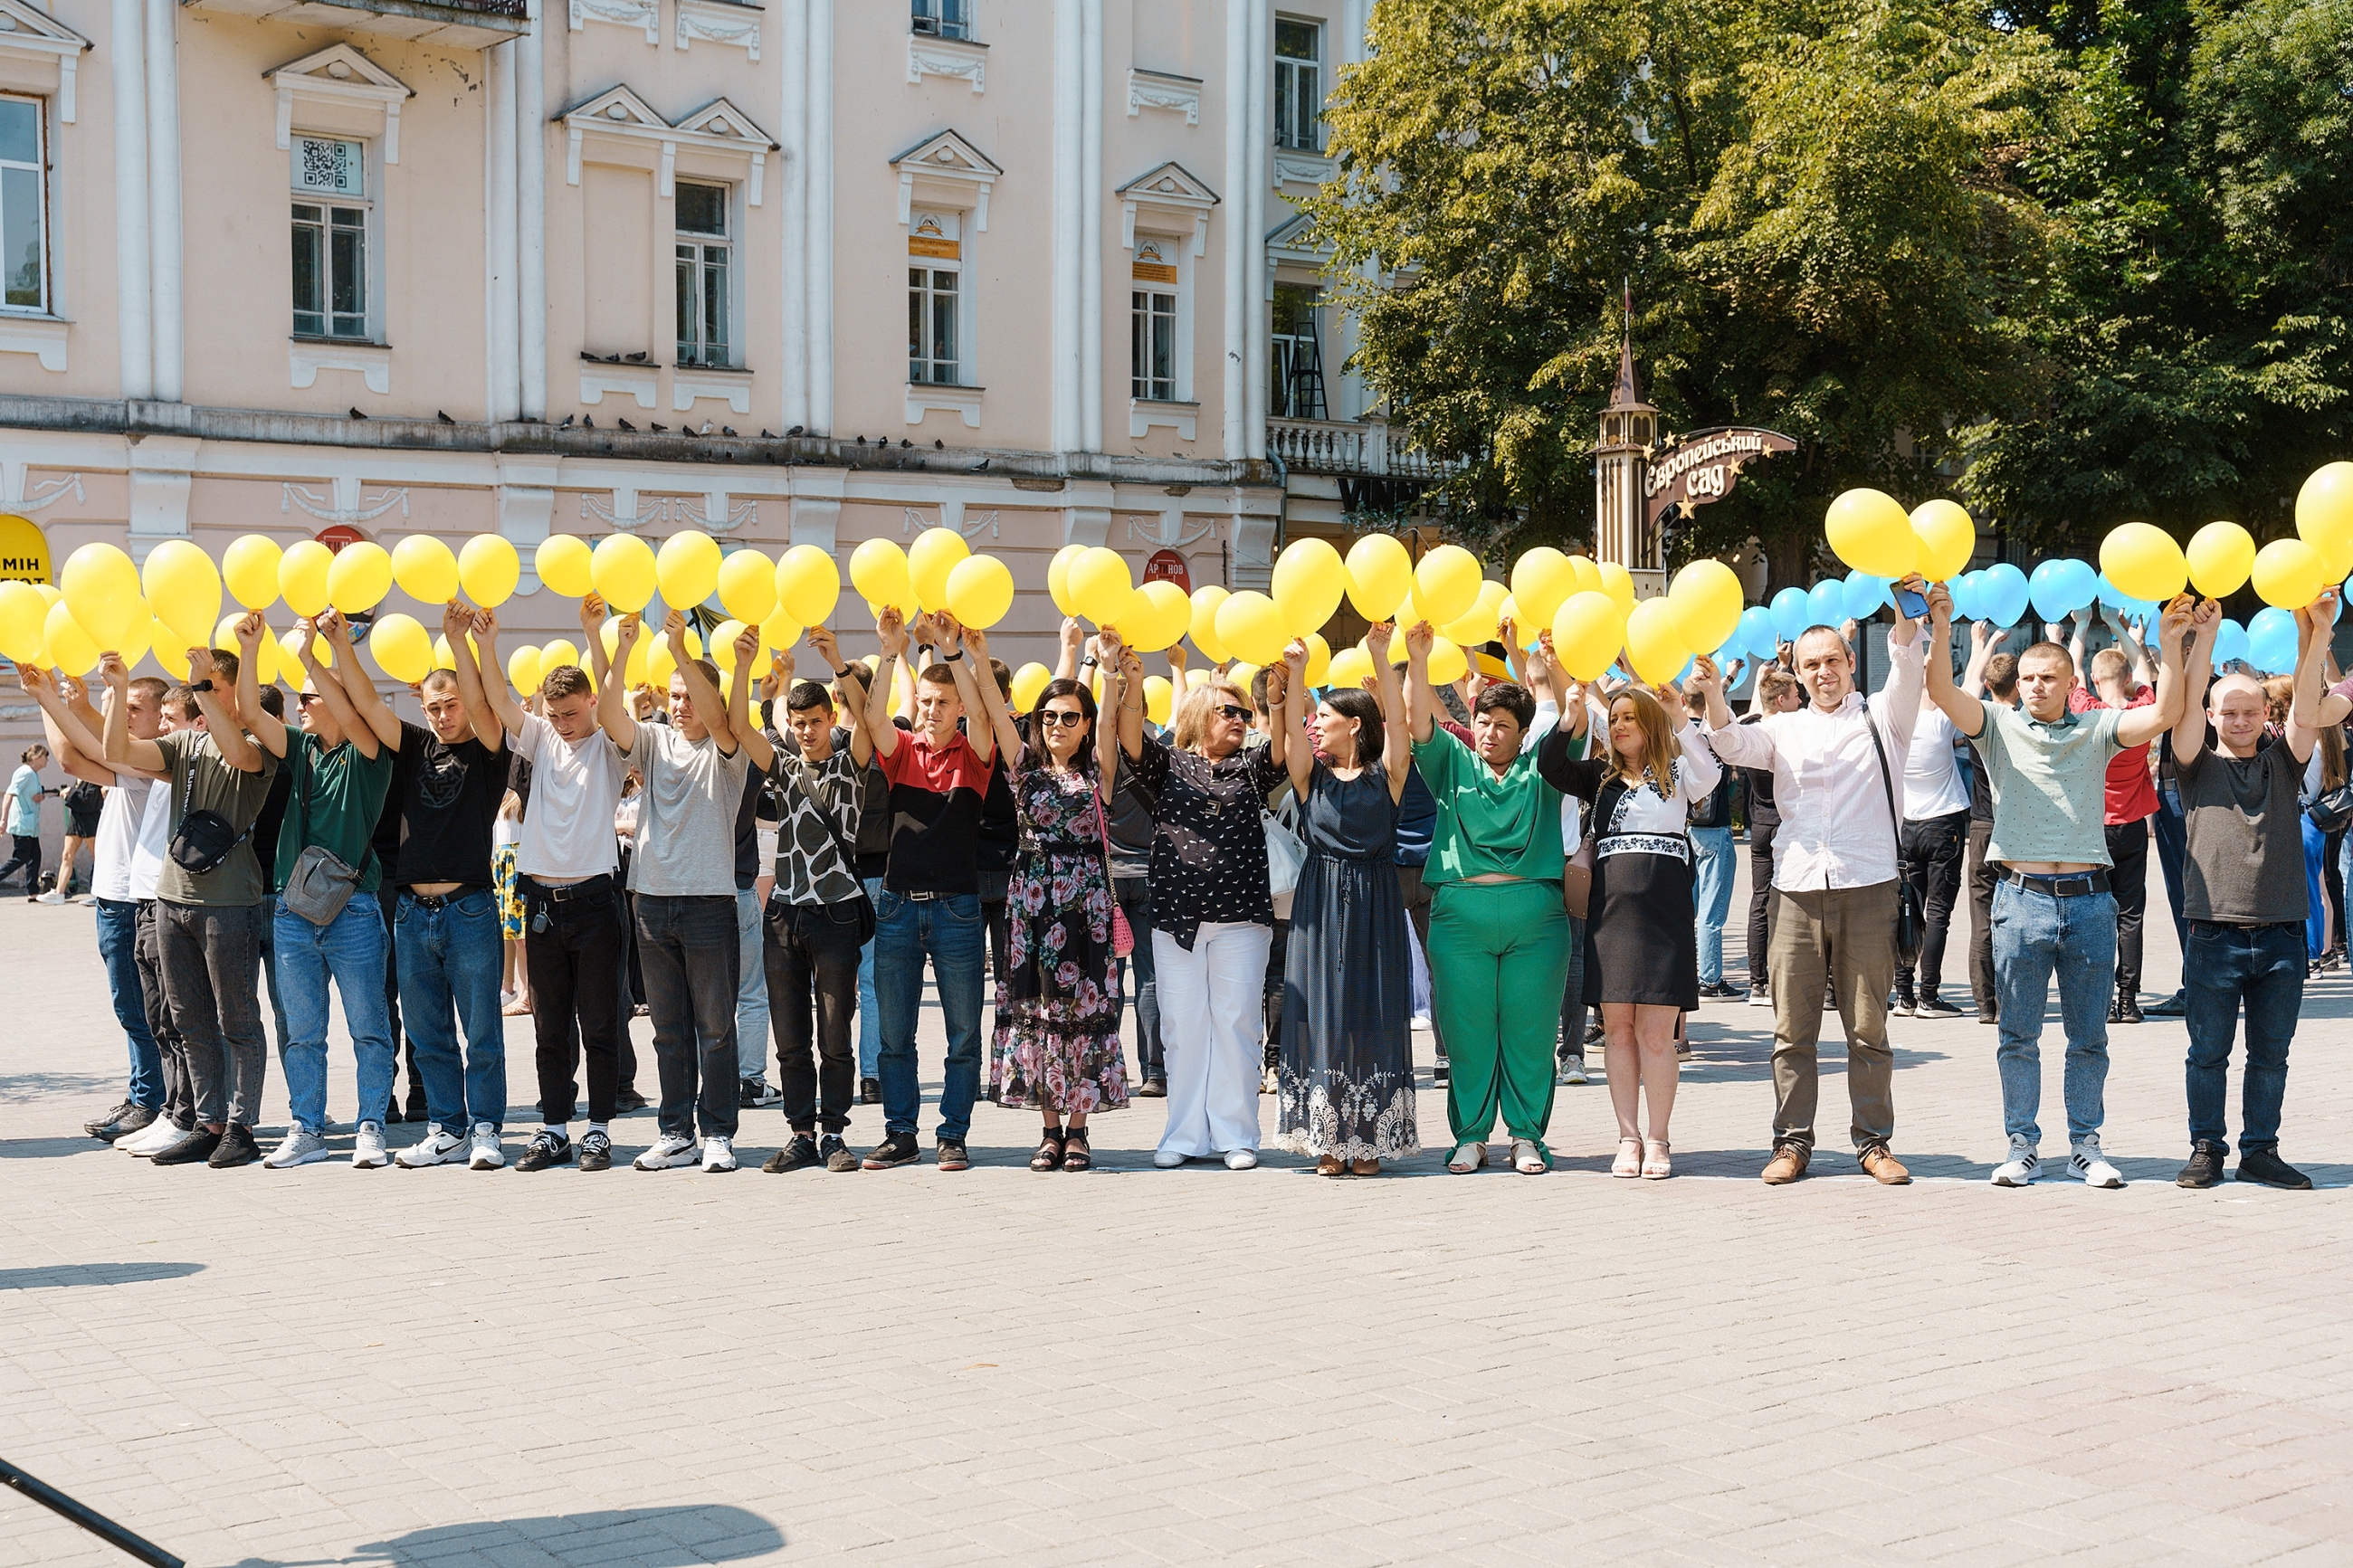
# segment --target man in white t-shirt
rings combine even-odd
[[[477,620],[474,639],[484,696],[516,752],[533,766],[531,799],[516,849],[516,889],[524,905],[526,957],[531,982],[542,1126],[515,1163],[516,1170],[533,1173],[575,1158],[567,1124],[577,1109],[578,1072],[586,1056],[589,1126],[576,1151],[582,1171],[608,1170],[611,1160],[609,1123],[616,1114],[619,1079],[619,985],[624,959],[614,817],[625,773],[624,763],[599,730],[596,686],[589,672],[574,664],[545,671],[538,694],[543,713],[526,713],[507,683],[497,650],[497,617],[486,610]],[[606,652],[596,631],[604,616],[604,603],[593,594],[583,600],[581,618],[590,658],[599,679],[610,675]]]

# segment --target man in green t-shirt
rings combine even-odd
[[[283,761],[292,780],[270,885],[281,896],[307,852],[320,848],[355,876],[347,900],[329,922],[318,925],[278,899],[272,917],[274,963],[288,1028],[282,1052],[290,1106],[290,1131],[264,1164],[280,1169],[325,1159],[328,995],[330,981],[339,994],[358,1064],[357,1128],[352,1163],[373,1169],[389,1163],[382,1129],[396,1068],[385,984],[388,938],[376,893],[382,872],[370,844],[391,782],[395,756],[363,717],[362,708],[382,702],[358,661],[341,615],[332,611],[295,623],[304,676],[298,695],[299,731],[261,710],[253,673],[259,640],[269,633],[259,612],[248,615],[236,628],[241,647],[240,707],[262,748]]]

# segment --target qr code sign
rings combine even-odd
[[[296,151],[296,184],[299,189],[353,195],[362,195],[363,174],[362,151],[359,143],[330,139],[304,137],[299,139]]]

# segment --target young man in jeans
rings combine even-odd
[[[2262,687],[2244,674],[2227,676],[2207,691],[2216,623],[2202,624],[2189,656],[2183,718],[2170,735],[2186,834],[2183,913],[2189,932],[2183,953],[2189,1047],[2185,1074],[2192,1155],[2176,1180],[2182,1188],[2209,1188],[2221,1180],[2227,1155],[2227,1098],[2230,1058],[2242,1007],[2247,1023],[2238,1180],[2292,1189],[2309,1189],[2312,1181],[2279,1158],[2277,1144],[2289,1049],[2301,1007],[2308,958],[2304,921],[2308,912],[2298,785],[2316,745],[2325,655],[2337,598],[2333,590],[2296,615],[2300,639],[2293,697],[2283,734],[2267,737],[2268,701]]]
[[[2056,978],[2066,1039],[2064,1097],[2072,1152],[2068,1173],[2095,1187],[2119,1188],[2124,1181],[2100,1144],[2107,1058],[2106,1024],[2116,962],[2116,912],[2102,809],[2108,761],[2120,750],[2151,741],[2177,720],[2182,709],[2182,635],[2193,622],[2184,599],[2160,621],[2162,657],[2155,703],[2144,708],[2072,713],[2067,701],[2076,673],[2068,649],[2051,641],[2031,645],[2018,656],[2019,709],[1989,707],[1954,684],[1950,664],[1951,596],[1942,585],[1930,592],[1932,638],[1926,669],[1928,696],[1977,748],[1989,772],[1994,816],[1988,854],[2003,867],[1995,897],[1993,944],[2000,1011],[1998,1059],[2009,1154],[1990,1178],[1997,1186],[2024,1186],[2039,1172],[2040,1035],[2050,986]],[[2210,600],[2196,612],[2200,626],[2220,615]]]
[[[306,849],[318,846],[359,875],[348,900],[327,924],[318,924],[278,899],[272,924],[274,960],[290,1032],[282,1048],[292,1125],[264,1165],[284,1169],[326,1159],[328,985],[339,993],[359,1068],[353,1166],[379,1169],[390,1161],[383,1130],[397,1068],[384,983],[388,939],[376,895],[382,873],[370,844],[393,773],[393,754],[364,720],[350,692],[364,688],[366,700],[381,705],[335,612],[294,626],[305,677],[298,696],[300,731],[261,709],[254,673],[259,640],[269,633],[259,611],[248,614],[237,626],[241,656],[240,706],[254,734],[271,755],[281,759],[291,781],[288,811],[278,837],[272,887],[282,895]],[[332,668],[318,656],[322,638],[332,654]]]
[[[168,830],[175,839],[191,814],[207,810],[223,820],[233,841],[216,865],[199,872],[167,854],[159,874],[156,894],[157,964],[174,1034],[183,1044],[191,1130],[153,1156],[157,1166],[203,1163],[216,1169],[245,1164],[261,1158],[254,1137],[266,1071],[266,1050],[259,1014],[259,955],[252,910],[264,900],[267,885],[249,837],[269,789],[279,763],[240,724],[235,686],[239,662],[233,654],[190,648],[190,683],[165,699],[195,703],[204,723],[144,741],[132,737],[128,721],[129,672],[117,654],[106,652],[100,666],[109,694],[103,748],[109,767],[166,773],[170,784]]]
[[[915,730],[904,734],[891,722],[889,701],[895,665],[909,645],[909,630],[896,608],[886,608],[877,624],[881,653],[869,700],[866,727],[890,785],[894,833],[877,917],[876,974],[881,1037],[880,1063],[887,1136],[863,1161],[866,1170],[892,1169],[921,1158],[916,1135],[920,1100],[915,1042],[924,959],[931,961],[948,1037],[937,1133],[937,1163],[944,1172],[967,1169],[965,1140],[979,1083],[984,931],[976,851],[980,816],[995,766],[995,739],[979,682],[989,679],[966,656],[960,628],[943,616],[918,627],[942,660],[924,668],[917,679]]]
[[[741,1094],[735,1029],[740,954],[736,920],[735,826],[748,781],[750,759],[743,744],[758,631],[748,627],[735,641],[737,673],[731,698],[722,699],[717,668],[702,658],[680,661],[669,687],[670,724],[638,723],[628,711],[622,674],[643,626],[635,614],[623,616],[598,700],[598,719],[617,754],[645,782],[629,879],[636,909],[635,936],[652,1024],[660,1089],[659,1136],[634,1163],[643,1172],[701,1163],[705,1173],[733,1172]],[[682,612],[671,609],[665,628],[670,647],[683,647],[687,627]]]

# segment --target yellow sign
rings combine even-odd
[[[48,544],[41,529],[27,518],[13,514],[0,514],[0,580],[18,580],[45,584],[52,580],[53,565]]]
[[[1177,268],[1172,265],[1157,265],[1138,261],[1132,266],[1132,276],[1136,280],[1175,285],[1178,280]]]
[[[909,243],[909,254],[913,256],[941,258],[960,259],[960,242],[953,240],[944,240],[911,237]]]

